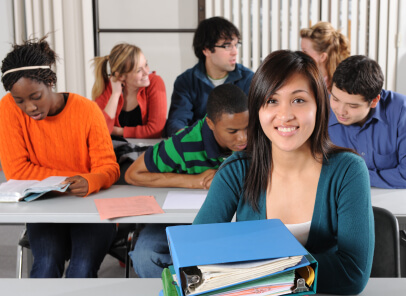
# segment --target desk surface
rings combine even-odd
[[[165,139],[162,138],[154,139],[144,139],[130,138],[126,138],[126,140],[130,143],[140,146],[147,146],[154,145],[159,142]]]
[[[84,296],[95,295],[100,296],[123,295],[158,296],[159,292],[162,288],[162,284],[160,279],[19,279],[0,279],[0,284],[3,295],[24,296],[28,295],[33,296],[45,296],[58,295],[63,296],[67,295]],[[406,289],[406,278],[371,278],[365,289],[359,296],[378,296],[387,295],[396,296],[405,295]],[[316,294],[323,295],[328,296],[325,294]]]
[[[398,218],[402,217],[406,217],[406,189],[389,189],[371,188],[371,197],[372,205],[386,209],[393,213]]]
[[[199,210],[165,210],[165,214],[160,214],[137,216],[118,218],[111,220],[101,220],[93,199],[98,199],[120,197],[127,197],[141,195],[153,195],[156,199],[159,205],[162,207],[168,192],[172,190],[181,191],[186,191],[192,189],[166,188],[154,188],[140,187],[128,185],[115,185],[110,188],[84,198],[73,196],[64,196],[42,197],[32,202],[4,203],[0,203],[0,223],[31,223],[35,222],[42,223],[52,222],[59,223],[109,223],[112,221],[120,223],[192,223],[198,211]]]
[[[110,188],[84,198],[72,196],[44,197],[29,203],[22,202],[18,203],[2,203],[0,206],[0,223],[31,223],[35,222],[42,223],[52,222],[59,223],[108,223],[113,220],[100,220],[94,201],[94,199],[104,198],[125,197],[140,195],[154,195],[159,205],[162,207],[168,192],[172,190],[181,191],[189,191],[192,189],[166,188],[154,188],[140,187],[128,185],[115,185]],[[372,205],[388,209],[397,217],[406,217],[406,189],[397,189],[393,190],[385,189],[372,188]],[[159,214],[139,216],[127,217],[113,219],[114,222],[125,223],[192,223],[198,211],[199,210],[165,210],[165,214]]]

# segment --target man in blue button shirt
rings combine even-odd
[[[215,87],[224,83],[230,83],[236,85],[248,95],[249,86],[254,73],[249,69],[237,63],[238,48],[240,45],[240,35],[239,31],[232,23],[225,19],[220,17],[213,17],[204,20],[199,24],[194,36],[193,44],[194,52],[199,61],[194,67],[187,70],[176,78],[174,86],[169,113],[166,125],[166,134],[168,137],[187,126],[191,125],[205,116],[207,100],[208,96],[211,91]]]
[[[354,149],[363,157],[369,170],[371,186],[382,188],[406,188],[406,96],[395,92],[382,89],[384,78],[382,71],[378,63],[366,56],[356,55],[348,58],[339,64],[333,76],[330,102],[332,111],[330,115],[329,128],[330,137],[334,144]]]

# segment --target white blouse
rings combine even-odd
[[[307,222],[295,224],[285,224],[285,225],[289,230],[304,247],[307,242],[310,230],[311,222],[312,221],[309,221]]]

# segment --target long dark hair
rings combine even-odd
[[[328,133],[328,128],[329,112],[330,108],[327,89],[323,78],[315,62],[310,56],[298,51],[294,52],[287,50],[281,50],[270,53],[260,66],[253,77],[250,87],[248,99],[249,120],[248,133],[247,154],[250,159],[250,164],[247,170],[243,189],[245,201],[249,202],[254,209],[258,211],[258,201],[260,194],[266,191],[271,175],[272,153],[271,143],[265,134],[261,126],[258,115],[259,111],[265,104],[268,98],[285,84],[293,74],[300,74],[307,78],[314,94],[317,107],[315,127],[313,132],[310,137],[310,147],[312,156],[318,161],[322,162],[323,158],[327,159],[329,154],[345,151],[352,151],[352,150],[334,146],[330,140]]]

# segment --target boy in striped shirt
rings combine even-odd
[[[139,186],[154,187],[179,187],[197,189],[208,189],[216,171],[223,161],[234,151],[240,151],[246,149],[248,118],[247,96],[241,89],[231,84],[226,84],[216,87],[209,95],[207,105],[207,116],[169,138],[151,147],[128,168],[125,178],[128,183]]]
[[[193,125],[182,130],[172,137],[151,147],[132,164],[126,172],[125,178],[128,183],[139,186],[158,187],[176,187],[208,189],[216,171],[223,161],[234,151],[240,151],[246,148],[247,139],[248,113],[247,96],[240,88],[232,84],[223,84],[213,89],[209,95],[207,105],[207,116]],[[139,277],[151,277],[156,278],[160,277],[163,269],[172,264],[166,237],[165,228],[170,225],[162,224],[146,224],[140,233],[134,249],[130,254],[135,271]]]

